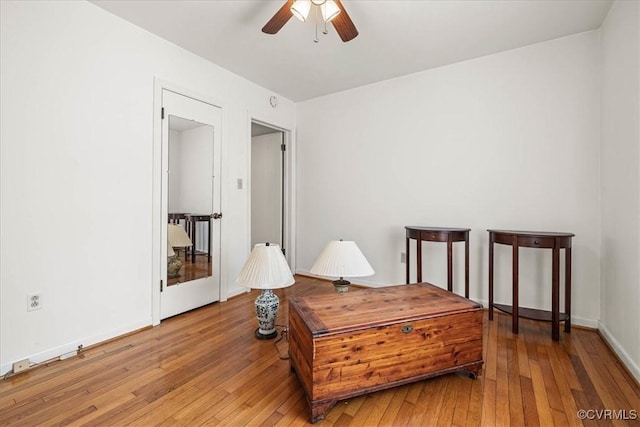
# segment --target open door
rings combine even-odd
[[[160,303],[160,318],[163,319],[220,300],[220,231],[222,214],[220,210],[220,151],[220,137],[221,115],[220,108],[164,89],[162,93],[162,164],[161,205],[163,225],[161,229],[161,273],[162,281]]]
[[[270,128],[253,122],[251,127],[252,131],[251,146],[251,247],[259,243],[270,243],[279,245],[285,253],[287,248],[285,236],[285,224],[284,220],[285,206],[285,150],[284,133],[279,130]]]

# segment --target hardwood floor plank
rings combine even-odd
[[[484,368],[483,373],[486,378],[495,381],[497,374],[497,367],[498,359],[497,355],[498,331],[498,327],[499,319],[501,315],[496,313],[494,316],[494,321],[489,321],[486,315],[483,320],[488,324],[486,337],[485,341],[487,350],[484,362]]]
[[[461,378],[461,375],[457,375],[454,392],[452,394],[452,398],[454,403],[453,414],[451,425],[461,427],[466,426],[469,418],[473,416],[470,412],[472,389],[472,384],[479,381],[468,381],[468,378]]]
[[[262,424],[267,419],[274,416],[279,418],[283,417],[277,411],[281,401],[296,393],[298,386],[290,377],[286,382],[279,382],[276,386],[272,387],[270,392],[255,398],[248,402],[248,406],[255,409],[253,411],[249,410],[244,414],[239,414],[229,420],[229,423],[233,425],[258,426]]]
[[[282,415],[281,419],[273,426],[277,427],[287,427],[294,424],[308,421],[309,414],[308,411],[308,406],[301,389],[299,388],[297,393],[293,395],[278,409],[278,413]],[[330,411],[324,422],[331,418],[332,415],[336,415],[338,412],[336,407],[334,410]],[[300,414],[306,414],[306,417],[301,417]],[[328,422],[328,426],[333,423]]]
[[[518,335],[507,340],[507,359],[506,370],[509,387],[508,392],[508,397],[510,421],[511,425],[525,425],[522,395],[522,391],[520,382],[521,376],[521,364],[519,360],[520,355],[517,348],[517,342],[522,341]],[[530,374],[529,366],[526,362],[526,373]]]
[[[98,409],[92,405],[76,412],[66,417],[60,421],[51,425],[55,426],[65,426],[73,424],[83,417],[96,411]],[[49,422],[53,422],[50,419]]]
[[[400,427],[405,426],[409,426],[411,415],[413,414],[415,406],[414,404],[404,400],[397,413],[393,421],[390,425],[395,427],[396,426]]]
[[[538,365],[541,371],[549,407],[556,410],[563,411],[562,398],[557,385],[557,380],[561,380],[561,378],[555,376],[552,370],[549,353],[546,346],[538,346]]]
[[[496,405],[495,410],[495,419],[496,425],[510,425],[511,420],[510,413],[510,407],[512,402],[509,399],[511,386],[508,375],[508,364],[509,360],[508,351],[508,341],[512,340],[511,325],[507,320],[508,316],[499,316],[498,319],[497,353],[496,393],[495,398]]]
[[[549,426],[554,425],[550,406],[542,371],[539,364],[538,360],[530,361],[530,366],[532,378],[533,393],[539,419],[541,426]],[[538,352],[538,357],[541,355]]]
[[[575,354],[574,345],[571,340],[574,340],[575,332],[573,334],[563,334],[563,338],[561,343],[558,347],[554,347],[563,371],[565,372],[565,377],[568,385],[571,390],[581,390],[581,384],[573,368],[570,355]]]
[[[483,398],[483,403],[481,421],[481,426],[496,426],[496,381],[484,377]]]
[[[346,406],[345,404],[345,408],[344,413],[349,415],[352,417],[359,411],[361,407],[364,404],[366,397],[367,399],[366,395],[362,395],[348,400]]]
[[[370,425],[376,425],[388,408],[393,397],[393,392],[386,390],[372,394],[369,399],[365,399],[365,401],[360,409],[353,418],[353,422],[356,424],[365,426]]]
[[[405,398],[406,401],[411,403],[415,405],[419,404],[420,396],[425,385],[425,381],[420,381],[408,385],[408,392]]]
[[[524,421],[523,426],[541,426],[538,414],[535,399],[535,397],[532,380],[528,377],[521,377],[520,380],[521,391]]]
[[[399,387],[391,390],[392,397],[384,413],[378,421],[379,425],[393,425],[393,420],[395,420],[405,399],[408,392],[408,387]]]
[[[438,418],[442,410],[447,381],[443,376],[419,382],[422,383],[421,392],[418,398],[414,404],[414,407],[409,419],[409,425],[438,425]]]
[[[309,409],[300,383],[286,360],[280,360],[274,342],[257,340],[254,336],[256,325],[253,302],[259,291],[252,291],[221,303],[217,303],[165,320],[160,325],[81,350],[79,356],[59,362],[52,362],[0,381],[0,426],[97,426],[151,425],[164,426],[220,425],[225,426],[310,426]],[[454,373],[338,402],[326,415],[321,426],[426,426],[567,425],[571,426],[634,425],[630,420],[578,420],[577,410],[631,410],[640,407],[640,388],[596,331],[573,327],[571,334],[562,333],[560,342],[551,341],[548,324],[521,318],[519,335],[511,334],[511,318],[498,312],[490,323],[485,312],[483,328],[484,367],[478,381]],[[282,302],[277,324],[287,325],[288,301],[291,296],[334,293],[330,282],[296,275],[296,285],[276,291]],[[280,352],[287,354],[287,341],[280,341]]]
[[[484,400],[483,391],[483,380],[482,377],[478,380],[470,382],[470,388],[471,388],[466,422],[465,427],[475,427],[481,425],[482,415],[482,411]]]
[[[455,374],[450,374],[447,376],[441,378],[443,385],[441,401],[438,412],[437,411],[436,425],[443,426],[451,426],[454,422],[454,416],[456,408],[456,401],[458,396],[456,388],[457,388],[457,378],[450,378],[455,376]],[[422,419],[427,422],[429,421],[422,415]],[[466,407],[464,407],[460,410],[466,412]],[[462,401],[460,405],[465,405]],[[464,381],[468,383],[472,381]]]
[[[563,350],[561,345],[547,347],[547,354],[551,369],[550,375],[556,379],[555,383],[558,389],[558,393],[561,400],[563,410],[566,417],[568,426],[576,427],[582,425],[581,420],[576,416],[578,409],[573,398],[572,387],[577,381],[577,379],[571,370],[566,369],[566,364],[562,362],[563,357],[558,352]]]
[[[124,419],[124,424],[142,425],[140,426],[162,423],[168,420],[175,424],[174,414],[189,401],[192,399],[197,390],[192,387],[178,387],[166,398],[161,400],[157,399],[153,400],[145,407],[136,413],[132,413],[129,417]]]

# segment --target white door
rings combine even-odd
[[[220,189],[221,183],[220,138],[221,116],[220,108],[164,89],[162,93],[162,164],[161,205],[163,225],[161,229],[161,276],[163,280],[160,301],[160,318],[163,319],[220,300]],[[168,234],[168,227],[173,227],[172,232]]]

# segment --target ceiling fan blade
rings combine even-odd
[[[262,32],[269,34],[276,34],[288,21],[293,15],[290,9],[294,2],[294,0],[287,0],[286,2],[275,14],[265,25],[262,29]]]
[[[359,34],[353,22],[346,11],[340,0],[335,0],[335,2],[340,9],[340,13],[331,21],[338,34],[343,42],[347,42],[355,38]]]

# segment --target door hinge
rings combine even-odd
[[[165,117],[165,110],[163,106],[161,109],[161,119],[164,119]]]
[[[160,283],[160,292],[163,292],[163,280],[161,280]]]
[[[281,151],[286,151],[286,146],[285,144],[281,144]]]

